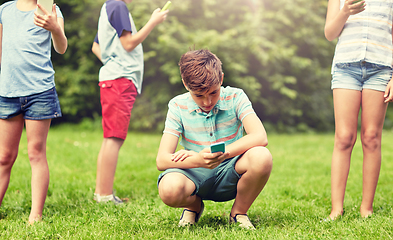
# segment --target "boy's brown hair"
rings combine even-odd
[[[222,64],[220,60],[217,56],[206,49],[190,51],[182,55],[179,62],[180,71],[182,79],[188,90],[200,92],[204,92],[208,91],[211,87],[221,83],[222,77]]]

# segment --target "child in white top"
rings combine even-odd
[[[363,152],[363,194],[360,212],[362,217],[367,217],[373,213],[373,202],[381,165],[381,138],[383,125],[388,102],[393,100],[392,61],[392,26],[393,2],[384,0],[329,0],[325,28],[325,36],[329,41],[339,38],[336,48],[332,69],[332,83],[336,129],[331,171],[331,187],[332,209],[328,219],[334,220],[342,215],[345,190],[350,166],[351,153],[357,137],[358,115],[361,108],[361,137]]]

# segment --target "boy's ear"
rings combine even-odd
[[[189,90],[183,79],[182,78],[182,82],[187,91],[189,91]]]
[[[222,73],[221,84],[222,85],[223,84],[224,74],[225,73]]]

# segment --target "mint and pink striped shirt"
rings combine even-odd
[[[365,3],[367,4],[364,11],[355,15],[351,15],[348,19],[338,39],[332,69],[332,73],[336,63],[351,63],[364,61],[385,66],[392,66],[393,64],[392,26],[393,18],[393,0],[366,0]],[[340,0],[340,7],[342,8],[344,4],[345,0]]]
[[[203,112],[193,100],[189,92],[177,96],[170,101],[168,105],[168,111],[165,126],[164,133],[169,133],[181,138],[180,144],[187,150],[191,150],[198,152],[214,143],[224,141],[227,146],[243,136],[243,127],[242,120],[249,114],[255,114],[252,105],[247,96],[241,89],[230,87],[221,87],[220,92],[220,98],[215,107],[208,113]]]

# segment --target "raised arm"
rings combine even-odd
[[[61,18],[57,17],[56,7],[55,3],[52,7],[52,13],[50,14],[39,4],[36,5],[44,12],[44,15],[38,14],[40,13],[35,12],[34,21],[34,23],[38,26],[43,28],[51,32],[54,49],[60,54],[64,54],[67,48],[68,44],[68,42],[64,32],[64,20]]]
[[[364,0],[354,3],[359,0],[346,0],[342,9],[340,11],[340,0],[329,0],[324,32],[325,32],[325,36],[327,40],[332,41],[340,35],[343,28],[350,15],[354,15],[363,11],[364,11],[366,5]]]
[[[2,32],[3,28],[1,23],[0,25],[0,66],[1,68],[1,63],[2,49]]]
[[[136,46],[143,42],[150,33],[154,28],[157,25],[165,20],[168,12],[169,12],[169,10],[163,11],[165,12],[160,12],[160,9],[156,9],[153,13],[151,17],[144,27],[138,31],[135,35],[132,35],[132,33],[128,31],[123,31],[122,35],[120,36],[120,40],[122,45],[125,50],[129,52],[133,50]]]

